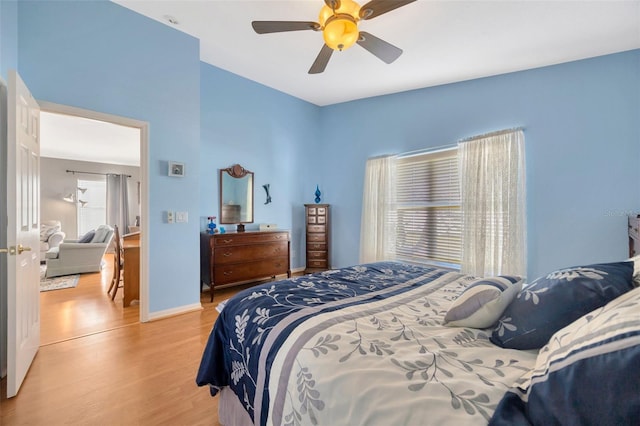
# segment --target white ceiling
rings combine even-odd
[[[324,73],[310,76],[307,72],[323,45],[322,33],[312,31],[302,31],[257,35],[249,24],[254,20],[317,21],[323,0],[276,1],[272,0],[113,0],[119,4],[200,39],[200,60],[320,106],[375,96],[544,66],[633,49],[640,48],[640,0],[570,1],[496,0],[492,1],[420,0],[373,19],[359,22],[360,28],[404,50],[403,56],[388,66],[358,45],[341,52],[334,52]],[[176,19],[177,26],[168,22],[167,15]]]
[[[79,117],[42,111],[40,116],[41,156],[53,158],[133,166],[140,166],[140,129]]]

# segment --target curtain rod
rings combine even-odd
[[[417,150],[405,152],[397,155],[398,158],[405,158],[429,153],[433,153],[450,150],[458,146],[455,144],[448,144],[450,145],[445,145],[434,147]]]
[[[496,136],[508,133],[519,131],[524,131],[524,127],[514,127],[516,128],[505,129],[487,133],[479,135],[469,137],[462,139],[459,140],[459,143],[462,143],[477,139],[481,139],[483,138]]]
[[[113,173],[107,173],[91,172],[72,170],[66,170],[67,173],[77,174],[75,173],[85,174],[104,175],[104,176],[115,175],[117,176],[119,174]],[[124,175],[129,178],[133,176],[130,175]]]

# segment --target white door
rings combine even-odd
[[[8,114],[7,175],[7,200],[8,210],[7,243],[9,247],[7,272],[8,276],[7,302],[8,308],[7,326],[8,330],[7,357],[7,397],[12,397],[16,395],[37,352],[40,342],[39,265],[39,190],[40,186],[39,157],[40,151],[39,128],[39,106],[16,71],[9,71],[7,107]]]

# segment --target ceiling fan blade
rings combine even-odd
[[[320,30],[320,25],[315,22],[291,21],[253,21],[252,26],[256,33],[260,34],[282,32],[306,30],[313,30],[317,31]]]
[[[339,9],[341,4],[340,0],[324,0],[325,3],[330,9],[334,10]]]
[[[362,6],[359,13],[361,19],[365,20],[372,19],[383,14],[391,11],[416,1],[417,0],[371,0],[371,1]]]
[[[361,31],[359,40],[356,42],[361,46],[386,63],[389,64],[396,60],[403,52],[402,49],[396,47],[387,42],[372,35],[366,32]]]
[[[333,52],[331,48],[325,44],[322,48],[308,72],[310,74],[315,74],[322,73],[325,69]]]

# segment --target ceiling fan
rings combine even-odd
[[[318,74],[324,71],[334,50],[341,51],[350,47],[356,43],[389,65],[402,54],[402,50],[391,44],[366,32],[358,30],[358,21],[363,20],[369,20],[415,1],[416,0],[371,0],[362,7],[352,0],[324,0],[325,4],[322,8],[319,15],[319,23],[307,21],[252,21],[252,28],[259,34],[306,30],[322,31],[325,43],[313,64],[309,70],[309,74]]]

